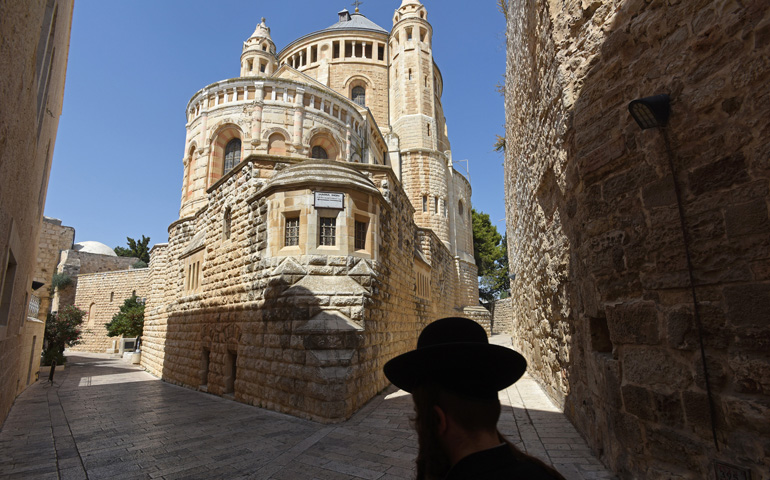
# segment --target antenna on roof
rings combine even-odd
[[[350,5],[355,6],[355,13],[359,13],[359,6],[364,2],[358,1],[360,0],[356,0]]]

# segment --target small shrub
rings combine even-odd
[[[80,326],[86,313],[73,305],[66,306],[55,314],[49,314],[46,322],[44,338],[44,349],[41,362],[43,366],[51,365],[51,361],[56,360],[58,364],[63,364],[65,360],[63,353],[65,348],[76,345],[80,343],[81,331]]]
[[[58,288],[62,289],[72,284],[73,280],[68,274],[64,273],[57,273],[53,275],[51,283],[51,288],[54,289]]]
[[[123,305],[120,307],[119,312],[114,315],[111,322],[105,324],[107,331],[108,337],[121,336],[128,337],[126,338],[141,336],[143,332],[144,311],[145,305],[139,301],[136,295],[125,300]]]
[[[130,266],[135,269],[146,268],[148,267],[148,264],[142,260],[139,260],[137,261]]]

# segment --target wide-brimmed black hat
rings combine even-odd
[[[457,393],[476,398],[496,398],[497,392],[516,382],[526,371],[526,360],[518,352],[506,347],[489,344],[485,330],[478,323],[466,318],[450,317],[438,320],[428,325],[419,336],[416,349],[395,357],[384,365],[384,374],[396,386],[410,393],[418,386],[432,382]]]

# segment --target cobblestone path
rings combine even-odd
[[[345,423],[325,425],[291,417],[162,382],[139,368],[106,354],[71,354],[66,370],[57,373],[53,386],[42,380],[29,388],[18,398],[0,432],[0,478],[7,479],[276,479],[412,479],[417,441],[408,421],[412,413],[411,396],[392,387],[381,394]],[[530,377],[526,376],[500,395],[504,406],[499,429],[518,446],[556,466],[569,480],[614,478],[591,454],[582,438]]]

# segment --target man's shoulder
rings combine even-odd
[[[445,480],[468,480],[472,479],[499,480],[523,479],[530,480],[560,480],[564,479],[558,473],[554,475],[549,469],[536,459],[523,455],[516,455],[509,445],[505,445],[475,453],[464,458],[453,467],[447,476]]]

